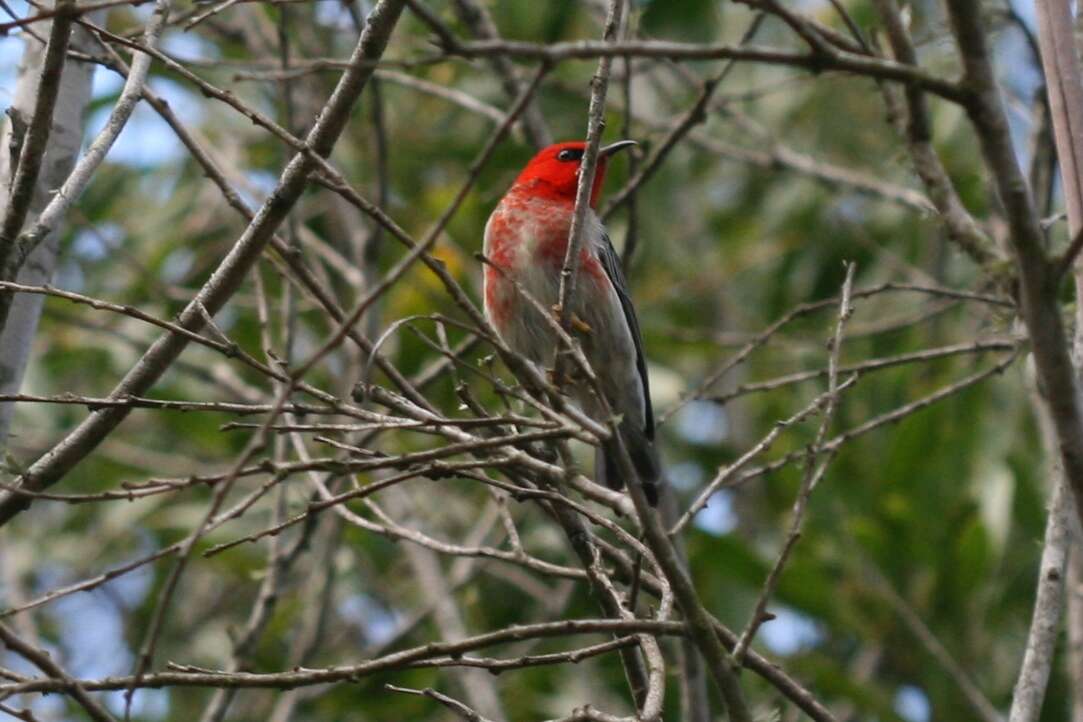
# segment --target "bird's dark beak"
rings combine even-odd
[[[637,145],[637,142],[633,140],[621,140],[603,147],[599,149],[599,158],[606,158],[624,149]]]

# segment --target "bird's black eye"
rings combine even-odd
[[[566,148],[558,152],[557,159],[561,161],[565,161],[580,160],[583,155],[583,150],[579,149]]]

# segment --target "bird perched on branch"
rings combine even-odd
[[[488,318],[509,347],[539,365],[552,369],[559,344],[554,328],[540,315],[549,308],[559,318],[561,272],[568,245],[580,169],[587,144],[567,141],[547,147],[532,158],[492,213],[485,228],[484,252],[489,262],[484,272],[484,304]],[[657,504],[660,467],[654,444],[654,422],[640,332],[619,259],[595,210],[610,156],[636,143],[626,140],[600,148],[580,247],[578,275],[570,310],[572,327],[598,380],[598,387],[613,416],[620,419],[617,428],[649,503]],[[611,488],[622,489],[625,481],[617,463],[617,440],[609,439],[595,453],[595,479]],[[590,417],[607,424],[603,406],[590,384],[575,383],[571,393]],[[522,293],[538,301],[534,305]]]

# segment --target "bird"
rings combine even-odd
[[[553,369],[559,344],[554,329],[540,314],[549,309],[558,316],[561,272],[568,244],[580,172],[587,143],[571,141],[552,144],[534,155],[493,210],[485,227],[483,293],[486,317],[509,348],[543,368]],[[655,427],[641,333],[619,257],[596,210],[609,159],[617,152],[637,145],[633,140],[622,140],[600,148],[584,224],[577,280],[570,313],[573,327],[611,413],[619,420],[616,427],[646,498],[652,506],[657,505],[662,470],[655,444]],[[595,453],[595,480],[615,490],[623,489],[626,481],[617,466],[618,442],[613,438],[603,441]],[[590,385],[576,382],[569,391],[582,410],[597,422],[608,423],[603,406]],[[532,304],[523,292],[537,301]]]

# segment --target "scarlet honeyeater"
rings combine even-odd
[[[552,369],[558,344],[555,334],[538,310],[553,308],[559,301],[560,275],[568,244],[580,169],[586,146],[583,142],[564,142],[547,147],[532,158],[490,216],[484,234],[484,252],[490,263],[484,274],[484,299],[487,316],[508,346],[539,365]],[[634,145],[634,141],[620,141],[600,149],[579,256],[579,272],[571,309],[581,346],[612,414],[620,419],[617,427],[649,503],[656,504],[660,469],[654,442],[654,422],[639,327],[618,257],[595,210],[609,158],[617,151]],[[617,443],[610,439],[595,454],[595,479],[614,489],[622,489],[625,481],[617,468]],[[586,383],[576,383],[570,391],[587,414],[604,424],[603,406]],[[533,305],[515,288],[516,283],[539,303]]]

